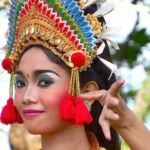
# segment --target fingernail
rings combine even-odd
[[[119,83],[122,87],[124,85],[125,81],[123,80],[119,80]]]
[[[125,80],[119,80],[120,85],[121,84],[124,84],[125,82]]]
[[[107,137],[107,140],[110,141],[111,141],[111,137]]]

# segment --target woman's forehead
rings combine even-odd
[[[20,60],[19,64],[17,65],[19,66],[23,64],[23,65],[26,64],[30,64],[30,66],[33,66],[37,64],[40,65],[40,64],[44,66],[46,66],[47,63],[50,64],[52,63],[45,54],[42,50],[42,49],[35,47],[33,47],[29,49],[25,52]]]
[[[46,72],[56,74],[57,76],[61,76],[66,74],[66,73],[68,74],[64,68],[50,60],[42,50],[42,49],[34,47],[32,48],[31,48],[23,54],[22,58],[21,58],[19,63],[16,69],[16,72],[20,71],[29,76],[29,74],[33,74],[34,72],[34,74]]]

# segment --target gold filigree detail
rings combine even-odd
[[[77,0],[78,5],[82,8],[87,2],[89,0]]]
[[[97,17],[94,16],[90,14],[87,14],[87,19],[90,23],[92,27],[92,31],[94,32],[95,36],[96,36],[100,35],[103,29],[102,23],[97,20]]]

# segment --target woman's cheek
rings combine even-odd
[[[22,104],[21,106],[23,98],[21,95],[22,94],[18,92],[16,93],[15,94],[14,99],[14,103],[18,111],[21,112]]]
[[[43,96],[45,103],[49,103],[46,105],[53,107],[59,107],[61,103],[64,99],[67,93],[68,93],[68,89],[67,87],[65,91],[63,88],[59,88],[55,89],[55,88],[50,92],[48,93],[44,96]]]

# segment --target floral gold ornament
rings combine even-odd
[[[77,0],[78,3],[81,8],[86,4],[88,0]]]
[[[98,21],[98,19],[94,16],[90,14],[87,14],[87,19],[90,23],[92,27],[92,31],[94,32],[95,36],[97,36],[101,34],[103,29],[102,24],[102,23]]]

